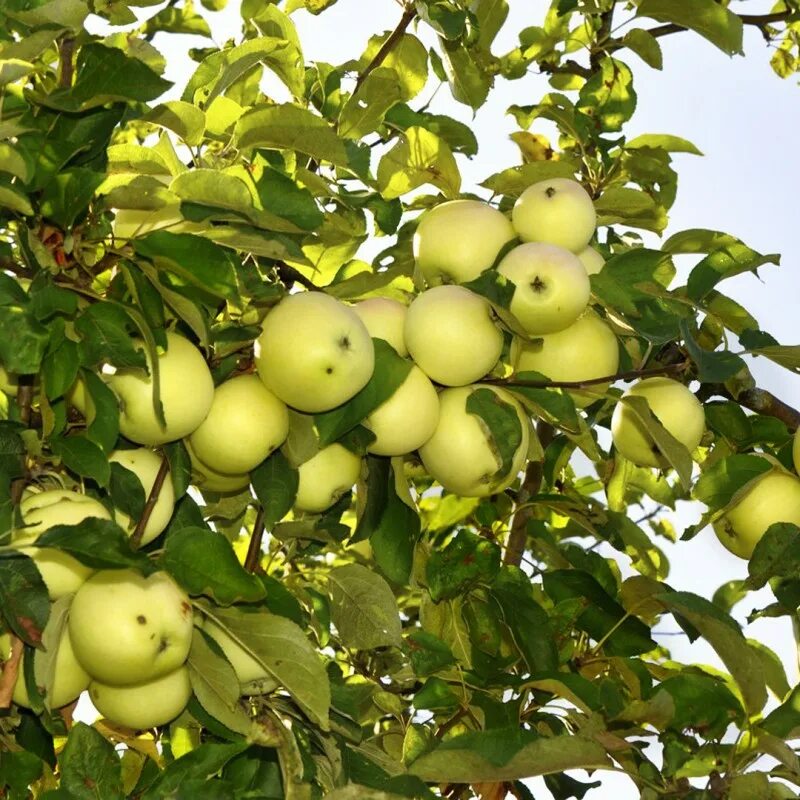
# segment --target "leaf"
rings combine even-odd
[[[101,301],[90,305],[75,322],[75,329],[81,336],[81,356],[83,365],[92,367],[106,360],[118,368],[145,368],[147,363],[146,358],[141,349],[135,346],[130,332],[134,327],[133,322],[121,306],[108,302]]]
[[[667,217],[665,209],[659,205],[648,193],[628,187],[612,186],[605,190],[601,196],[595,201],[595,207],[597,214],[597,224],[601,226],[606,225],[621,224],[654,232],[661,233],[667,225]]]
[[[50,615],[42,636],[42,649],[34,650],[34,676],[36,685],[43,689],[45,706],[49,711],[51,707],[47,699],[52,695],[55,676],[57,656],[62,642],[62,636],[66,628],[68,611],[72,600],[71,595],[57,599],[52,605]]]
[[[629,67],[619,60],[609,57],[605,57],[600,61],[599,68],[581,88],[577,109],[593,120],[594,126],[598,131],[612,132],[621,130],[624,123],[630,119],[636,108],[637,97],[633,87],[633,78]]]
[[[683,138],[669,134],[644,134],[634,138],[625,144],[625,148],[629,150],[642,148],[661,149],[667,152],[674,152],[687,153],[700,156],[703,154],[694,144]]]
[[[0,362],[10,372],[21,374],[32,374],[38,372],[49,340],[48,329],[35,320],[26,307],[18,305],[5,305],[0,308]]]
[[[201,109],[191,103],[180,100],[170,100],[156,106],[141,119],[176,133],[187,145],[195,146],[201,143],[206,126],[206,115]]]
[[[528,187],[543,180],[555,178],[565,178],[574,179],[576,170],[575,166],[571,161],[541,161],[533,162],[516,167],[508,168],[491,176],[483,181],[480,185],[498,195],[505,195],[515,199]]]
[[[265,167],[256,185],[260,201],[265,210],[288,221],[302,230],[314,230],[323,224],[324,216],[318,207],[313,195],[308,189],[300,186],[292,178],[276,169]],[[263,220],[259,217],[258,223],[265,227]]]
[[[17,636],[27,644],[35,647],[39,645],[50,614],[50,603],[47,589],[33,560],[26,555],[12,551],[0,552],[0,609],[5,625]]]
[[[740,724],[744,715],[740,702],[719,677],[685,671],[667,678],[660,684],[659,691],[667,693],[672,700],[672,715],[668,725],[679,732],[687,728],[700,728],[708,738],[721,738],[732,722]]]
[[[407,637],[407,647],[410,652],[411,661],[415,674],[422,678],[427,677],[455,663],[454,655],[448,646],[437,637],[422,630],[413,630]]]
[[[347,101],[342,108],[339,118],[339,132],[342,137],[358,140],[379,128],[388,110],[402,99],[403,95],[398,74],[395,70],[385,66],[381,66],[370,73],[366,79]]]
[[[772,465],[766,459],[754,454],[736,454],[719,460],[703,472],[696,483],[692,493],[694,498],[707,505],[713,511],[725,509],[734,499],[736,495],[752,481],[770,471]]]
[[[5,208],[26,216],[33,216],[34,210],[26,194],[19,189],[17,185],[13,184],[4,176],[0,176],[0,208]]]
[[[761,589],[772,577],[793,577],[800,574],[800,527],[791,523],[778,522],[771,525],[757,543],[748,565],[748,578],[745,585],[750,589]]]
[[[426,566],[426,580],[432,599],[436,602],[465,594],[473,585],[491,583],[500,569],[500,549],[496,544],[463,528],[453,537],[443,549],[436,549],[430,554]]]
[[[505,401],[496,391],[480,386],[470,393],[465,406],[467,412],[476,416],[489,429],[489,439],[497,449],[501,466],[494,475],[498,476],[508,475],[511,471],[515,455],[523,441],[524,435],[523,424],[514,405]]]
[[[484,104],[493,85],[493,80],[490,74],[486,71],[475,57],[472,51],[459,41],[450,41],[442,38],[440,42],[444,68],[453,98],[458,102],[466,105],[476,110]]]
[[[661,47],[657,39],[653,35],[642,29],[637,28],[629,31],[625,34],[622,40],[622,45],[632,51],[637,55],[649,66],[655,69],[661,70],[663,66],[663,56]]]
[[[101,448],[105,453],[109,453],[115,446],[119,433],[119,402],[116,396],[108,386],[94,373],[84,370],[81,376],[85,386],[88,396],[92,401],[86,405],[93,407],[93,411],[87,408],[88,419],[87,437]]]
[[[82,722],[76,722],[71,728],[64,748],[59,757],[61,787],[68,792],[70,797],[79,800],[116,800],[124,798],[120,761],[112,743],[108,741],[96,730]]]
[[[261,504],[265,528],[269,530],[287,514],[292,507],[297,493],[299,477],[298,470],[291,465],[286,457],[280,450],[276,450],[251,473],[251,483],[256,496]]]
[[[77,218],[85,213],[97,189],[104,180],[105,175],[83,167],[76,167],[71,169],[63,170],[48,183],[42,196],[41,211],[44,216],[55,221],[63,230],[69,230]]]

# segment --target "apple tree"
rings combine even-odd
[[[532,798],[528,777],[541,776],[554,798],[583,798],[611,771],[625,775],[645,799],[794,798],[800,785],[798,689],[771,648],[748,637],[730,609],[750,592],[769,586],[774,599],[752,616],[786,617],[787,631],[800,603],[800,413],[757,384],[749,369],[755,355],[800,373],[800,348],[781,344],[725,292],[725,279],[778,262],[727,233],[693,228],[661,238],[678,191],[673,153],[697,153],[693,143],[673,134],[626,135],[637,104],[631,55],[660,70],[664,36],[696,37],[732,56],[741,54],[745,27],[761,31],[778,77],[800,72],[800,3],[780,0],[764,14],[740,14],[717,0],[554,0],[504,53],[495,40],[508,15],[508,0],[403,0],[394,30],[374,33],[359,56],[338,65],[305,58],[296,22],[325,26],[332,0],[247,1],[223,11],[225,0],[175,1],[0,0],[0,735],[0,796],[11,798]],[[471,127],[442,112],[448,102],[481,109],[498,81],[518,80],[532,70],[548,76],[549,92],[510,108],[522,160],[467,186],[459,166],[482,153]],[[702,596],[671,584],[664,544],[703,533],[742,558],[743,578]],[[666,618],[714,650],[722,667],[678,662],[652,631]],[[182,86],[163,76],[185,33],[206,37]],[[241,14],[240,36],[217,48],[210,31],[218,14]],[[676,527],[675,506],[689,502],[702,513],[699,524]],[[678,255],[694,258],[687,278],[675,268]]]

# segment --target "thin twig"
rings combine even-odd
[[[384,42],[373,58],[359,75],[353,92],[353,96],[357,93],[367,78],[373,71],[379,67],[401,40],[407,29],[418,13],[413,4],[406,7],[402,16],[398,24]]]
[[[34,390],[33,383],[33,376],[25,375],[27,376],[20,376],[17,392],[17,403],[19,411],[20,420],[25,427],[30,427],[32,416],[32,406]],[[27,480],[27,474],[16,479],[12,482],[10,491],[12,504],[17,505],[19,502]]]
[[[278,261],[275,266],[281,281],[286,285],[297,283],[312,291],[321,291],[320,287],[316,286],[313,282],[297,269],[282,261]]]
[[[9,657],[3,665],[0,677],[0,709],[7,709],[11,705],[14,687],[16,683],[19,672],[20,663],[23,652],[23,642],[16,635],[10,634],[11,648]]]
[[[59,54],[58,71],[58,84],[60,88],[68,88],[72,86],[74,71],[74,64],[73,62],[76,42],[74,37],[69,36],[62,39],[59,43],[58,50]]]
[[[265,528],[264,521],[264,509],[260,507],[257,513],[244,564],[245,570],[251,573],[255,573],[259,567],[261,556],[262,541]]]
[[[130,538],[130,544],[133,549],[137,549],[140,545],[143,534],[159,498],[160,493],[164,483],[169,473],[169,460],[163,455],[160,467],[148,496],[140,518]]]

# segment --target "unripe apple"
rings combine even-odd
[[[516,286],[509,309],[528,334],[535,336],[561,331],[571,325],[586,309],[590,299],[591,289],[588,276],[582,264],[574,254],[556,245],[539,243],[527,243],[514,248],[502,259],[497,270]]]
[[[256,375],[241,375],[227,380],[216,388],[211,408],[206,418],[189,437],[193,451],[201,462],[217,472],[225,474],[244,474],[255,468],[276,448],[287,438],[289,427],[289,417],[286,405],[273,394]]]
[[[85,382],[81,376],[79,375],[65,394],[65,399],[68,405],[76,409],[87,419],[93,418],[95,413],[95,408],[93,400],[87,391]]]
[[[793,441],[793,461],[796,473],[800,474],[800,429],[798,429],[795,434]]]
[[[623,396],[636,396],[645,398],[652,412],[668,432],[691,452],[700,444],[705,428],[705,420],[703,406],[685,385],[666,377],[655,377],[641,380],[632,386]],[[620,401],[615,407],[611,422],[611,429],[614,445],[625,458],[641,467],[667,467],[668,463],[660,452],[633,410]]]
[[[543,242],[557,245],[574,253],[580,252],[587,246],[593,235],[596,227],[596,214],[591,197],[578,182],[566,178],[554,178],[533,184],[524,191],[517,200],[512,212],[513,227],[524,242]]]
[[[375,434],[376,438],[368,447],[368,451],[377,455],[392,456],[404,455],[415,450],[428,440],[436,428],[439,416],[439,402],[437,392],[430,380],[417,365],[413,366],[405,380],[392,396],[371,413],[362,424]]]
[[[589,276],[600,272],[605,264],[605,260],[601,253],[594,248],[590,246],[576,254],[578,258],[581,262]]]
[[[193,616],[189,597],[166,572],[156,572],[146,577],[131,569],[101,570],[85,582],[75,595],[70,611],[69,629],[76,658],[93,679],[116,686],[140,683],[167,674],[183,664],[188,655],[192,638]]]
[[[444,283],[464,283],[478,277],[480,273],[492,266],[503,247],[516,237],[515,231],[507,217],[487,203],[476,200],[462,199],[443,203],[423,213],[420,217],[413,241],[413,250],[417,268],[429,286],[435,286]]]
[[[173,332],[167,332],[167,350],[158,356],[160,383],[160,397],[166,422],[165,429],[158,421],[153,405],[153,387],[152,376],[140,370],[122,369],[109,376],[108,384],[120,400],[120,431],[127,438],[136,443],[154,446],[182,438],[193,432],[205,418],[211,406],[214,392],[213,378],[202,354],[189,340]]]
[[[397,300],[381,297],[373,297],[354,304],[353,309],[363,322],[372,338],[379,338],[388,342],[400,356],[406,357],[408,353],[404,339],[404,328],[407,311],[407,306]]]
[[[503,337],[492,317],[492,310],[487,300],[463,287],[455,285],[433,287],[419,294],[410,304],[405,327],[405,340],[410,356],[432,381],[449,386],[459,386],[471,383],[486,375],[496,364],[502,351]]]
[[[526,460],[529,441],[529,422],[521,405],[509,393],[495,387],[477,385],[442,390],[439,395],[440,405],[439,423],[432,437],[418,451],[427,472],[448,491],[466,497],[483,497],[502,491],[512,484]],[[521,430],[521,441],[514,453],[510,466],[504,470],[498,446],[484,421],[477,415],[467,410],[467,401],[476,389],[488,389],[494,393],[499,401],[512,407],[518,418]]]
[[[197,457],[192,448],[190,441],[186,439],[184,443],[189,454],[192,467],[192,484],[204,491],[227,493],[240,492],[250,484],[250,473],[234,474],[225,474],[217,472],[206,465]]]
[[[233,668],[241,687],[258,682],[261,691],[267,691],[276,686],[275,681],[259,661],[257,660],[223,628],[211,619],[206,618],[202,626],[203,630],[216,641]]]
[[[374,366],[374,346],[366,327],[352,308],[325,293],[313,291],[287,296],[270,311],[262,325],[262,332],[255,344],[255,359],[259,377],[274,394],[288,405],[301,411],[316,413],[329,410],[346,402],[365,386],[372,374]]]
[[[294,507],[299,510],[314,513],[320,513],[335,504],[359,479],[361,468],[361,458],[340,444],[334,443],[322,449],[298,468],[299,478],[297,494]]]

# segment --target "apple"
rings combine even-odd
[[[601,253],[589,245],[588,247],[576,254],[583,265],[588,275],[596,274],[600,272],[605,264],[605,260]]]
[[[18,379],[17,375],[10,373],[0,364],[0,391],[11,396],[16,396],[18,388]]]
[[[143,487],[145,498],[149,497],[162,463],[162,457],[146,447],[136,449],[112,451],[108,460],[112,463],[117,463],[136,474]],[[174,489],[169,474],[161,487],[157,500],[146,525],[141,540],[141,544],[147,544],[158,536],[167,526],[173,514],[175,503]],[[138,523],[120,510],[114,509],[114,518],[117,523],[131,534]]]
[[[88,688],[91,701],[103,717],[114,723],[137,730],[149,728],[168,723],[179,715],[187,705],[192,692],[188,668],[183,665],[167,673],[135,684],[122,686],[106,684],[97,680],[92,681]]]
[[[363,322],[372,338],[379,338],[388,342],[400,356],[406,357],[408,353],[404,339],[404,328],[407,311],[407,306],[397,300],[381,297],[373,297],[354,304],[353,309]]]
[[[297,510],[313,513],[320,513],[335,504],[358,480],[361,470],[361,458],[340,444],[334,443],[322,449],[298,467],[299,481],[294,506]]]
[[[216,388],[208,416],[189,437],[193,452],[201,462],[217,472],[225,474],[243,474],[255,468],[276,448],[287,438],[289,427],[289,417],[286,405],[273,394],[256,375],[239,375],[224,382]]]
[[[511,312],[528,334],[535,336],[558,332],[570,326],[586,309],[590,299],[591,287],[585,268],[574,254],[556,245],[536,242],[521,245],[510,251],[498,265],[498,272],[506,277],[516,287],[510,305]]]
[[[323,292],[311,291],[287,296],[268,313],[262,324],[262,332],[255,344],[255,360],[259,376],[269,390],[289,406],[310,413],[322,412],[343,404],[364,387],[372,375],[374,364],[374,346],[367,328],[352,308]]]
[[[409,354],[420,368],[435,382],[450,386],[461,386],[474,382],[488,373],[496,364],[502,351],[503,336],[493,319],[493,312],[487,300],[465,288],[457,285],[446,285],[432,288],[420,293],[409,306],[404,335]]]
[[[159,354],[160,398],[163,408],[166,427],[161,426],[154,409],[152,376],[137,369],[119,369],[106,380],[120,401],[120,431],[127,438],[136,443],[154,446],[182,438],[193,432],[203,422],[211,407],[214,391],[213,379],[202,353],[188,340],[173,332],[167,332],[167,351]]]
[[[705,420],[703,406],[685,385],[667,377],[654,377],[638,381],[623,396],[645,397],[652,412],[667,431],[691,452],[700,444],[705,428]],[[615,407],[611,422],[611,429],[614,445],[623,456],[640,467],[667,467],[668,464],[632,409],[623,403],[618,403]]]
[[[511,361],[515,372],[535,371],[557,382],[578,382],[615,374],[619,365],[619,345],[613,330],[590,308],[571,325],[562,331],[546,335],[530,343],[515,337],[511,349]],[[592,385],[581,391],[569,391],[577,407],[582,408],[592,403],[607,391],[609,383]]]
[[[379,455],[390,456],[404,455],[417,449],[431,437],[437,425],[439,416],[439,402],[436,390],[428,377],[418,366],[414,365],[405,380],[392,395],[366,418],[363,424],[376,435],[376,439],[367,448],[369,452]]]
[[[502,248],[516,237],[513,226],[506,216],[484,201],[463,199],[443,203],[421,214],[413,240],[413,252],[418,270],[429,286],[435,286],[444,283],[463,283],[474,279],[493,265]]]
[[[91,396],[87,391],[84,379],[79,375],[65,394],[65,399],[68,405],[78,410],[85,419],[90,420],[94,418],[96,412],[94,402]]]
[[[239,492],[250,484],[250,473],[234,474],[225,474],[217,472],[202,462],[194,452],[189,439],[183,441],[189,454],[192,467],[192,483],[200,489],[206,491],[225,493]]]
[[[233,668],[241,686],[258,684],[259,693],[273,690],[277,685],[272,677],[260,662],[254,657],[222,627],[210,618],[206,618],[202,626],[203,630],[216,641]]]
[[[94,680],[117,686],[148,681],[173,671],[185,662],[190,648],[193,624],[192,606],[189,597],[166,572],[156,572],[146,577],[131,569],[101,570],[87,580],[76,593],[70,610],[69,631],[77,659]]]
[[[440,419],[434,434],[418,451],[427,472],[447,490],[463,497],[483,497],[500,492],[512,484],[526,460],[529,441],[529,422],[524,410],[517,400],[507,392],[495,387],[479,385],[446,389],[440,393]],[[504,471],[497,444],[484,421],[477,415],[467,410],[467,401],[474,391],[481,388],[488,389],[496,395],[499,402],[510,405],[516,413],[521,429],[521,441],[514,453],[510,467]]]
[[[791,474],[775,470],[757,478],[741,499],[712,525],[721,543],[732,553],[744,559],[750,559],[757,544],[772,524],[779,522],[785,522],[800,525],[800,479]]]
[[[543,242],[559,246],[576,254],[585,249],[594,234],[597,220],[592,198],[578,182],[567,178],[555,178],[535,183],[527,188],[517,200],[512,211],[512,223],[516,232],[524,242]]]
[[[792,450],[794,467],[796,472],[800,473],[800,429],[798,429],[795,434],[793,441],[793,448]]]

